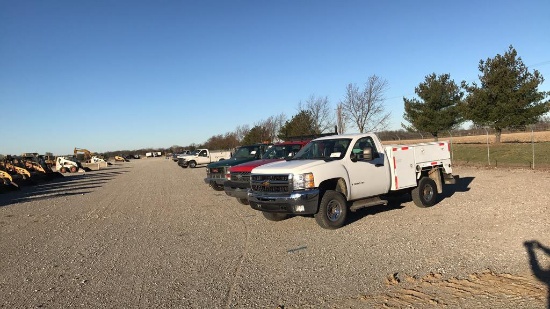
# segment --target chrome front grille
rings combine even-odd
[[[289,179],[289,174],[283,175],[251,175],[251,191],[261,192],[284,193],[290,193],[292,190],[292,183]]]
[[[250,182],[250,172],[231,172],[230,177],[231,175],[231,181],[240,182]]]

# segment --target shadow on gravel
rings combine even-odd
[[[547,266],[547,268],[543,268],[538,258],[537,254],[546,254],[547,257],[550,257],[550,248],[543,245],[539,242],[535,240],[531,241],[526,241],[524,244],[528,253],[529,261],[532,271],[533,275],[540,281],[547,285],[547,294],[548,292],[547,301],[547,308],[550,309],[550,265]]]
[[[388,197],[388,205],[381,205],[368,207],[361,209],[356,212],[351,212],[346,226],[360,220],[367,216],[389,211],[405,208],[401,205],[412,201],[412,198],[410,194],[405,194],[403,195],[399,195]],[[438,202],[446,198],[452,197],[456,192],[466,192],[470,190],[469,186],[475,178],[473,177],[467,177],[459,178],[457,177],[455,185],[445,185],[443,188],[443,193],[439,195]]]
[[[392,197],[388,198],[388,205],[380,205],[367,207],[360,209],[355,212],[348,212],[349,216],[347,221],[345,225],[350,225],[368,216],[375,215],[379,213],[388,212],[388,211],[397,210],[404,208],[402,204],[410,201],[412,199],[407,195],[396,197]]]
[[[453,185],[444,185],[443,188],[443,192],[440,196],[440,200],[442,199],[451,197],[454,193],[459,192],[468,192],[470,189],[470,185],[476,177],[463,177],[461,178],[457,177],[456,179],[456,183]]]
[[[0,207],[23,202],[38,200],[45,200],[58,197],[76,195],[83,195],[91,192],[95,189],[101,187],[106,183],[118,175],[129,172],[126,168],[114,168],[118,171],[98,171],[68,175],[45,182],[37,184],[32,184],[21,186],[20,190],[8,192],[0,194]]]

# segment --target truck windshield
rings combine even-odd
[[[264,154],[261,159],[281,159],[290,158],[296,154],[300,149],[302,145],[296,144],[297,145],[292,145],[288,144],[290,145],[274,145],[269,148],[268,149]]]
[[[294,160],[305,160],[309,159],[328,160],[338,160],[343,159],[352,139],[344,138],[338,139],[325,139],[321,140],[313,141],[308,144],[297,153],[293,159]]]
[[[251,158],[260,158],[260,147],[258,146],[244,146],[239,148],[238,148],[233,157],[236,158],[242,159]]]

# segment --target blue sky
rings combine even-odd
[[[550,0],[526,1],[278,1],[124,1],[0,0],[0,103],[4,133],[0,140],[0,154],[18,154],[26,152],[69,154],[75,146],[97,152],[201,143],[214,135],[230,132],[240,125],[253,125],[269,117],[284,113],[288,118],[297,113],[298,104],[312,95],[326,97],[334,108],[343,97],[347,84],[352,83],[362,86],[373,73],[388,81],[385,106],[392,115],[390,129],[400,129],[403,112],[403,97],[413,97],[415,87],[430,73],[449,73],[456,82],[477,80],[479,61],[505,52],[512,44],[531,71],[537,69],[547,80],[539,90],[549,91],[550,67]]]

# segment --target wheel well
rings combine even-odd
[[[333,190],[337,192],[339,192],[346,197],[347,195],[347,189],[346,184],[344,179],[340,178],[332,178],[334,179],[329,179],[322,182],[319,187],[320,191],[320,201],[322,198],[324,193],[328,190]]]
[[[435,181],[437,188],[438,193],[442,193],[443,191],[443,186],[442,182],[443,176],[443,167],[439,166],[435,166],[430,169],[424,170],[423,170],[419,179],[423,177],[427,177],[432,179]]]

